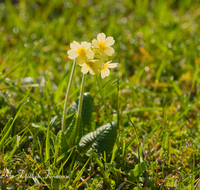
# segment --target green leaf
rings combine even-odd
[[[76,113],[73,117],[73,118],[70,125],[68,127],[64,133],[65,136],[70,147],[74,145],[73,144],[75,140],[73,139],[77,138],[76,139],[78,138],[76,137],[75,136],[76,131],[75,133],[76,130],[77,120],[77,115]]]
[[[143,162],[142,162],[136,165],[134,169],[130,171],[129,176],[127,180],[131,182],[133,182],[137,181],[137,180],[144,172],[147,168],[147,162],[145,161]]]
[[[117,188],[116,190],[121,190],[122,188],[126,183],[127,182],[122,182]]]
[[[0,187],[2,190],[6,190],[6,187],[5,187],[3,182],[1,178],[0,180]]]
[[[83,129],[83,135],[85,135],[90,132],[95,130],[95,125],[96,109],[94,103],[94,101],[90,93],[84,93],[83,97],[83,101],[81,114]],[[73,118],[74,118],[74,114],[76,113],[78,109],[78,105],[79,99],[78,99],[70,105],[67,111],[67,115],[74,113],[73,115],[66,120],[66,128],[68,128],[72,122]]]
[[[176,82],[175,83],[173,80],[172,85],[176,93],[180,96],[184,95],[183,94],[183,93],[179,86]]]
[[[77,114],[75,114],[71,123],[67,129],[64,133],[65,136],[70,147],[71,147],[78,144],[83,135],[84,131],[83,129],[82,118],[80,118],[80,122],[78,126],[77,123]]]
[[[15,111],[15,109],[10,103],[6,96],[0,91],[0,95],[9,106],[12,112],[13,115]]]
[[[65,136],[63,131],[61,130],[60,130],[57,135],[55,145],[57,145],[58,150],[58,154],[59,156],[68,151],[69,149],[69,147]]]
[[[81,176],[82,176],[86,166],[88,163],[90,159],[91,158],[89,158],[82,168],[81,170],[77,171],[76,177],[74,181],[73,182],[72,186],[73,186],[76,184],[77,187],[76,186],[77,190],[80,184],[79,185],[77,184],[76,183],[80,180]]]
[[[81,152],[85,152],[91,148],[94,148],[98,154],[102,153],[103,155],[104,151],[108,154],[112,149],[114,145],[117,134],[117,124],[116,122],[112,122],[105,125],[88,134],[81,138],[79,145]]]
[[[96,108],[94,104],[94,101],[90,93],[84,93],[83,100],[82,110],[81,115],[83,126],[83,135],[85,135],[89,133],[90,132],[95,130],[96,122],[95,123],[96,112]]]
[[[118,149],[117,143],[115,143],[112,151],[112,155],[110,163],[112,164],[116,156]]]
[[[48,118],[48,123],[46,137],[46,143],[45,158],[47,162],[50,158],[50,125],[49,116]]]
[[[162,147],[165,149],[163,150],[167,150],[169,145],[169,134],[167,131],[163,136],[162,143]]]
[[[134,187],[134,189],[132,190],[150,190],[150,188],[146,188],[138,187]]]
[[[68,107],[66,115],[69,116],[67,115],[72,115],[70,117],[66,119],[66,130],[68,128],[72,121],[76,112],[77,112],[78,106],[78,101],[75,101]]]
[[[100,171],[101,173],[104,178],[104,179],[108,179],[106,178],[110,175],[105,171],[104,164],[103,165],[102,161],[97,153],[93,152],[92,151],[91,157],[93,157],[95,161],[96,164],[97,162],[98,167],[99,165]]]
[[[12,150],[8,153],[10,154],[6,154],[4,157],[5,162],[8,162],[12,157],[15,153],[19,146],[19,144],[21,144],[26,138],[26,137],[15,135],[17,136],[15,136],[11,139],[12,141],[12,145],[11,143]]]
[[[67,111],[67,115],[72,114],[72,116],[67,119],[66,122],[66,129],[65,134],[68,144],[71,146],[78,143],[82,137],[90,132],[95,130],[95,125],[96,125],[95,121],[96,113],[96,109],[94,103],[94,101],[90,94],[91,93],[84,93],[83,97],[83,101],[81,113],[80,122],[79,128],[77,129],[76,128],[77,119],[76,112],[77,112],[79,99],[78,99],[70,105]],[[75,136],[76,130],[77,130],[77,133],[75,138]]]
[[[10,122],[10,120],[4,128],[3,131],[5,133],[2,133],[3,138],[2,136],[0,143],[0,148],[4,146],[5,141],[8,137],[10,132],[11,131],[14,124],[19,115],[20,112],[24,106],[29,100],[27,99],[25,99],[20,105],[18,110],[13,120],[12,121],[11,125]],[[7,130],[4,131],[4,129],[5,129]],[[9,127],[9,123],[10,125]]]

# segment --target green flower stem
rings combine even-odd
[[[71,73],[68,86],[66,93],[64,106],[62,120],[62,131],[65,132],[65,125],[66,117],[67,105],[69,97],[70,90],[72,85],[72,83],[74,76],[76,65],[76,61],[74,60]]]
[[[75,145],[76,138],[78,129],[80,124],[80,120],[82,108],[83,99],[84,89],[86,77],[86,74],[83,74],[83,76],[81,86],[79,101],[78,108],[77,116],[77,120],[75,130],[75,135],[73,145]]]
[[[119,123],[120,119],[119,106],[119,79],[118,77],[117,84],[117,115],[118,127],[118,131],[119,129]]]
[[[111,119],[111,118],[108,111],[104,97],[102,87],[100,83],[99,76],[96,76],[99,88],[100,92],[102,97],[103,103],[105,106],[106,113],[109,119],[110,124],[112,122]]]
[[[82,108],[83,97],[84,91],[85,82],[86,78],[86,74],[84,74],[82,80],[81,88],[79,100],[78,109],[78,113],[77,118],[78,116],[77,124],[80,117]]]

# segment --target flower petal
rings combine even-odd
[[[89,74],[96,75],[100,72],[100,68],[101,69],[103,64],[102,61],[98,60],[86,60],[86,62],[85,62],[90,69],[89,71],[91,73]]]
[[[94,53],[91,49],[87,49],[89,50],[86,50],[86,55],[88,58],[89,59],[93,59],[94,57]]]
[[[105,71],[103,70],[101,70],[101,78],[103,78],[104,80],[105,76]]]
[[[114,53],[114,49],[111,47],[105,47],[107,48],[103,51],[109,56],[110,56]]]
[[[91,43],[89,43],[85,41],[83,42],[81,42],[81,47],[84,48],[85,48],[85,50],[89,49],[91,47]]]
[[[113,68],[117,67],[118,63],[108,63],[107,66],[109,68]]]
[[[86,65],[88,64],[83,63],[85,64],[81,65],[82,66],[81,71],[84,75],[85,74],[88,73],[89,69],[90,68]]]
[[[92,40],[92,45],[96,48],[98,48],[98,44],[99,42],[95,39]]]
[[[97,73],[96,74],[92,68],[89,68],[89,73],[92,75],[98,74]]]
[[[77,51],[73,50],[68,50],[67,54],[68,54],[69,59],[74,59],[78,57],[78,55]]]
[[[110,71],[107,67],[105,70],[105,76],[109,76],[110,72]]]
[[[109,76],[110,72],[108,68],[106,66],[105,68],[101,70],[101,76],[103,79],[107,76]]]
[[[115,43],[115,39],[114,41],[113,37],[107,37],[105,40],[106,46],[110,46],[114,44]]]
[[[70,48],[73,50],[76,50],[82,46],[78,43],[79,42],[73,41],[74,42],[70,44]]]
[[[97,36],[97,40],[100,42],[104,42],[106,37],[107,36],[103,33],[99,33]]]

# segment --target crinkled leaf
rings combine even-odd
[[[78,128],[79,129],[76,129],[77,125],[77,114],[75,114],[71,123],[67,129],[64,134],[69,145],[71,147],[79,143],[80,140],[83,135],[83,130],[82,119],[80,116],[80,122]]]
[[[70,147],[73,145],[75,137],[76,126],[77,122],[77,115],[76,113],[73,117],[73,118],[70,124],[64,133],[65,136],[68,143]]]
[[[98,154],[102,153],[102,155],[104,151],[108,154],[112,149],[114,145],[117,134],[117,123],[115,122],[111,122],[113,123],[109,123],[82,137],[79,143],[79,147],[81,152],[85,153],[87,151],[91,148],[96,149],[96,151]]]
[[[82,122],[81,122],[83,126],[82,131],[83,132],[82,135],[85,135],[90,132],[95,130],[95,125],[96,109],[94,103],[94,101],[90,93],[84,93],[83,97],[83,101],[81,114]],[[67,115],[71,114],[72,113],[76,113],[78,109],[78,105],[79,99],[76,100],[76,101],[71,104],[67,110]],[[74,115],[73,115],[67,119],[66,122],[66,130],[70,126],[74,117]]]
[[[96,122],[95,121],[96,113],[96,109],[94,104],[94,100],[91,95],[90,93],[84,93],[83,100],[82,110],[81,114],[83,127],[83,135],[85,135],[92,131],[96,130],[95,129]]]
[[[66,120],[66,130],[68,128],[72,121],[76,112],[77,112],[78,107],[78,103],[76,101],[72,103],[68,108],[66,114],[67,116],[71,114],[72,114],[74,115],[70,115],[72,116],[68,118]]]
[[[57,145],[58,151],[58,155],[60,155],[68,151],[69,149],[69,147],[65,136],[62,130],[60,130],[57,135],[55,144]]]

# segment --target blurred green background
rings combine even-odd
[[[37,84],[44,85],[46,73],[49,75],[51,83],[50,90],[55,104],[64,100],[64,96],[72,63],[72,61],[68,59],[67,52],[70,43],[74,40],[79,42],[84,41],[90,42],[96,37],[98,33],[104,32],[107,36],[113,36],[115,40],[113,62],[119,62],[118,68],[111,72],[111,76],[119,76],[121,85],[122,92],[121,101],[125,108],[128,101],[132,109],[143,106],[148,107],[159,106],[163,107],[166,103],[170,105],[175,100],[179,100],[184,104],[184,95],[192,95],[188,97],[192,102],[198,100],[199,94],[196,84],[198,77],[198,72],[200,52],[200,1],[196,0],[180,1],[170,0],[166,1],[160,0],[155,1],[145,0],[137,0],[133,1],[129,0],[91,1],[90,0],[74,1],[55,0],[49,1],[24,0],[16,1],[7,0],[0,3],[0,57],[1,89],[10,96],[10,101],[14,104],[22,98],[23,92],[20,96],[19,89],[14,88],[15,93],[12,91],[5,91],[9,85],[14,86],[28,84]],[[78,96],[77,84],[81,81],[80,68],[77,72],[76,82],[74,85],[74,99]],[[86,91],[93,91],[95,78],[89,75]],[[37,89],[34,95],[39,99],[43,97]],[[110,100],[113,107],[115,108],[115,102]],[[109,76],[104,81],[108,80]]]
[[[127,0],[93,1],[87,0],[77,1],[65,1],[61,0],[51,1],[22,0],[18,1],[13,1],[7,0],[0,3],[1,40],[0,55],[3,60],[11,54],[17,54],[17,61],[29,60],[34,66],[39,68],[49,63],[49,59],[53,59],[55,63],[54,65],[56,69],[64,70],[64,66],[69,62],[66,52],[69,48],[68,46],[73,40],[82,41],[90,41],[97,36],[98,33],[103,32],[108,36],[113,36],[116,41],[114,48],[116,52],[113,59],[120,62],[119,76],[127,78],[131,76],[141,68],[147,66],[151,75],[151,79],[155,79],[157,71],[163,60],[167,60],[165,64],[165,71],[162,75],[161,80],[166,82],[172,77],[177,80],[187,70],[194,66],[195,59],[199,57],[200,42],[199,39],[199,15],[200,13],[198,0],[177,1],[171,0],[166,1],[160,0],[155,1],[143,0]],[[26,53],[22,54],[21,50]]]

